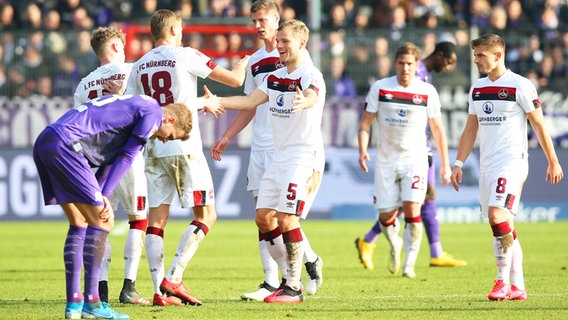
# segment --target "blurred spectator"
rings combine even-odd
[[[11,3],[7,2],[3,2],[5,3],[0,4],[0,29],[1,31],[12,30],[17,29],[19,26],[18,21],[16,20],[14,7]]]
[[[282,17],[281,21],[285,21],[295,19],[296,17],[296,12],[293,6],[284,5],[282,6],[281,7],[281,17]]]
[[[331,87],[329,92],[331,96],[343,98],[355,97],[357,96],[357,92],[355,84],[353,80],[349,75],[345,67],[345,63],[344,59],[340,56],[336,56],[332,58],[330,65]]]
[[[40,7],[36,3],[30,2],[26,6],[22,13],[21,24],[22,28],[29,30],[38,30],[42,28],[42,13]]]
[[[40,77],[39,77],[37,81],[37,84],[36,89],[34,93],[40,96],[45,97],[51,97],[53,94],[53,84],[52,77],[50,76],[44,75]]]
[[[375,61],[374,68],[374,74],[368,79],[369,87],[376,81],[383,78],[391,76],[392,65],[392,61],[390,57],[391,56],[386,55],[378,57]]]
[[[373,51],[374,55],[374,58],[377,59],[384,56],[389,56],[389,42],[387,38],[383,36],[378,36],[374,41]]]
[[[133,9],[131,13],[131,18],[132,18],[141,22],[143,21],[148,24],[150,16],[158,9],[158,0],[141,0],[141,4],[135,5],[134,4]]]
[[[212,47],[215,52],[212,56],[219,56],[213,59],[217,64],[225,68],[230,70],[231,66],[230,64],[230,60],[228,56],[228,52],[229,44],[227,38],[224,34],[214,34],[212,41]]]
[[[470,11],[469,26],[477,26],[481,28],[486,28],[489,23],[489,18],[491,11],[491,5],[488,0],[471,0],[470,5]]]
[[[497,33],[501,30],[503,30],[507,28],[507,12],[504,8],[500,6],[495,6],[491,12],[489,17],[488,28],[494,32]]]
[[[369,49],[364,42],[358,41],[351,45],[350,44],[350,49],[348,52],[348,56],[346,62],[350,74],[358,75],[352,79],[354,79],[358,95],[362,96],[366,94],[370,88],[368,80],[371,76],[373,72],[372,68],[369,68],[372,62]]]
[[[440,21],[447,25],[448,24],[453,23],[454,19],[451,9],[448,5],[441,0],[411,0],[408,4],[408,9],[409,21],[416,21],[417,23],[422,22],[422,23],[431,26],[428,28],[432,28],[431,25],[435,20],[437,26],[437,22]],[[428,20],[430,23],[428,24]]]
[[[391,40],[397,42],[401,39],[402,35],[402,31],[406,30],[407,25],[406,20],[406,12],[403,6],[398,6],[391,12],[390,23],[389,27],[391,31]]]
[[[79,64],[76,67],[79,73],[80,79],[84,77],[99,66],[99,61],[96,55],[92,49],[90,44],[91,38],[91,32],[86,30],[82,30],[76,34],[75,42],[73,43],[74,49],[71,58]],[[76,86],[74,86],[72,92],[74,93]]]
[[[57,31],[61,29],[61,17],[58,11],[53,9],[48,11],[47,12],[43,20],[43,24],[45,32],[46,31]]]
[[[348,25],[345,7],[340,3],[334,3],[331,7],[327,21],[323,26],[327,29],[336,31],[340,30],[344,30]]]
[[[58,0],[55,9],[60,13],[61,19],[61,26],[67,28],[71,28],[73,24],[73,13],[81,4],[81,0]]]
[[[210,0],[208,9],[205,16],[212,17],[234,17],[238,16],[238,11],[236,7],[232,1],[228,0]]]
[[[182,18],[186,23],[192,17],[193,13],[193,5],[191,0],[180,0],[176,6],[175,5],[174,11],[178,13]]]
[[[439,21],[438,20],[438,16],[430,12],[428,12],[423,15],[415,20],[415,23],[418,28],[423,28],[433,30],[431,29],[436,29],[438,26]]]
[[[558,35],[557,30],[559,25],[559,21],[558,16],[556,12],[553,7],[547,6],[549,7],[544,7],[540,13],[539,18],[537,24],[539,28],[545,31],[546,38],[550,41],[554,41]]]
[[[327,51],[333,56],[339,56],[346,57],[347,55],[346,47],[344,39],[345,37],[345,32],[341,31],[332,31],[328,33]],[[360,42],[363,40],[359,41]]]
[[[367,38],[367,31],[369,27],[370,20],[372,13],[372,9],[367,6],[362,6],[358,8],[354,18],[352,32],[354,32],[354,36],[358,38]]]
[[[372,27],[385,28],[389,28],[391,23],[392,12],[401,5],[401,0],[380,0],[373,12],[371,24]]]
[[[72,16],[72,28],[76,30],[91,30],[95,27],[94,21],[89,15],[88,10],[84,7],[78,7],[73,11]]]
[[[239,50],[243,49],[242,48],[242,38],[240,34],[236,32],[231,32],[233,33],[228,34],[227,39],[228,37],[228,47],[227,52],[230,53],[230,56],[238,55]]]
[[[520,0],[511,0],[506,4],[507,18],[507,28],[517,28],[522,26],[526,26],[529,22],[529,21],[523,9],[523,6]]]
[[[67,54],[64,53],[57,55],[56,60],[58,65],[53,76],[53,94],[56,96],[68,97],[72,97],[75,89],[79,83],[82,77],[80,75],[79,70],[77,63],[83,64],[83,61],[75,59]],[[94,69],[91,66],[89,70]]]

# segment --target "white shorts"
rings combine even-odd
[[[480,174],[479,185],[479,196],[482,217],[488,217],[488,211],[489,207],[495,207],[504,209],[514,215],[517,213],[523,186],[528,174],[528,162],[521,164],[506,168],[501,171],[493,171]]]
[[[260,182],[266,170],[272,165],[274,150],[261,150],[259,151],[251,151],[247,174],[247,191],[250,191],[255,198],[258,197],[259,190],[260,186]]]
[[[119,182],[109,199],[114,210],[116,211],[119,202],[121,203],[125,211],[129,215],[135,215],[139,217],[144,218],[148,216],[148,208],[147,197],[148,195],[147,182],[144,169],[145,165],[145,161],[142,151],[135,158],[130,168]]]
[[[424,203],[427,187],[428,164],[425,160],[419,163],[413,164],[403,164],[395,166],[375,166],[374,203],[374,207],[380,212],[390,211],[397,208],[401,207],[403,201],[418,203]]]
[[[162,204],[171,204],[176,192],[179,197],[182,208],[190,208],[198,206],[214,205],[215,201],[213,182],[207,162],[202,152],[194,155],[184,155],[155,158],[148,158],[146,164],[146,175],[148,182],[149,204],[150,208],[155,208]]]
[[[277,210],[275,211],[299,216],[303,219],[306,218],[315,198],[321,182],[322,173],[314,170],[313,166],[291,165],[292,164],[278,165],[273,164],[266,172],[261,181],[256,209],[267,208]]]

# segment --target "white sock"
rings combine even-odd
[[[193,225],[188,226],[178,244],[177,250],[168,273],[167,278],[174,283],[179,283],[182,281],[183,275],[188,263],[194,255],[198,248],[200,243],[205,238],[205,233],[198,226],[191,224]]]
[[[124,256],[125,264],[124,277],[129,280],[136,281],[137,274],[141,258],[143,248],[144,244],[144,239],[145,231],[140,230],[136,229],[130,229],[127,237],[124,249]]]
[[[422,223],[418,222],[407,222],[404,229],[403,234],[403,243],[405,250],[406,255],[403,267],[409,266],[413,268],[416,262],[420,248],[422,237],[423,232]]]
[[[283,279],[284,277],[285,279],[288,273],[287,253],[286,248],[284,244],[282,234],[270,241],[265,241],[266,243],[267,249],[271,256],[276,262],[282,274]]]
[[[398,239],[400,238],[399,233],[400,225],[398,219],[395,223],[389,226],[386,226],[381,223],[380,222],[380,227],[382,232],[389,243],[391,247],[392,247],[394,239]]]
[[[279,274],[279,268],[277,263],[272,257],[269,252],[267,246],[267,242],[262,239],[259,243],[259,250],[262,264],[265,276],[265,282],[273,287],[278,288],[280,283]]]
[[[164,277],[164,244],[163,237],[157,235],[151,234],[146,234],[146,252],[147,258],[152,280],[154,285],[154,293],[161,293],[159,287]]]
[[[511,284],[518,288],[520,290],[525,290],[525,286],[523,270],[523,252],[518,237],[513,241],[512,255],[511,270],[510,274]]]
[[[506,284],[510,284],[510,280],[511,264],[513,253],[513,240],[512,231],[502,236],[494,237],[493,247],[496,264],[498,268],[497,280],[503,280]]]
[[[108,283],[109,276],[109,272],[111,259],[112,251],[110,240],[110,235],[106,238],[104,253],[99,276],[99,281],[107,281]]]
[[[302,228],[302,231],[301,229],[303,239],[302,243],[304,250],[303,259],[303,263],[310,262],[314,262],[316,261],[318,257],[317,255],[312,248],[309,242],[307,237]]]
[[[292,242],[284,243],[287,251],[288,272],[287,281],[287,285],[292,289],[297,291],[301,289],[300,283],[302,270],[302,258],[304,254],[304,245],[302,244],[303,241],[298,242]]]

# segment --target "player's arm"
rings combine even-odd
[[[460,140],[458,150],[456,158],[456,162],[453,167],[451,176],[450,180],[451,180],[452,185],[456,191],[459,191],[459,185],[462,181],[462,169],[461,167],[473,149],[477,137],[478,127],[478,120],[477,116],[473,114],[469,114],[463,131]]]
[[[449,164],[448,147],[447,138],[444,127],[442,124],[441,117],[436,117],[432,118],[429,118],[429,127],[437,150],[440,156],[441,162],[440,174],[440,178],[443,184],[447,185],[450,181],[451,170]]]
[[[372,123],[375,118],[377,114],[366,111],[364,111],[359,125],[358,135],[359,153],[359,164],[363,171],[368,172],[368,168],[366,162],[366,161],[370,161],[370,157],[367,150],[369,142],[370,134]]]
[[[546,173],[546,181],[550,181],[553,184],[557,184],[563,177],[563,172],[556,154],[553,143],[544,122],[544,117],[541,108],[538,108],[527,114],[529,122],[534,131],[546,157],[548,162],[548,167]]]
[[[208,78],[220,83],[233,87],[237,87],[241,86],[244,82],[246,74],[246,67],[248,63],[250,56],[247,55],[243,58],[237,61],[233,66],[232,70],[228,70],[218,65],[214,67]]]
[[[210,154],[213,159],[219,161],[221,160],[221,155],[229,144],[233,137],[243,130],[252,120],[256,113],[256,107],[255,109],[239,111],[237,115],[221,137],[215,142],[210,151]]]
[[[255,108],[259,105],[264,103],[268,101],[268,97],[265,92],[259,89],[255,89],[255,90],[246,96],[236,96],[226,97],[220,98],[220,103],[222,107],[226,109],[237,110],[250,110]]]

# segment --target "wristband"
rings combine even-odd
[[[454,168],[456,166],[460,168],[462,168],[462,167],[464,163],[462,161],[458,160],[456,160],[454,164]]]

